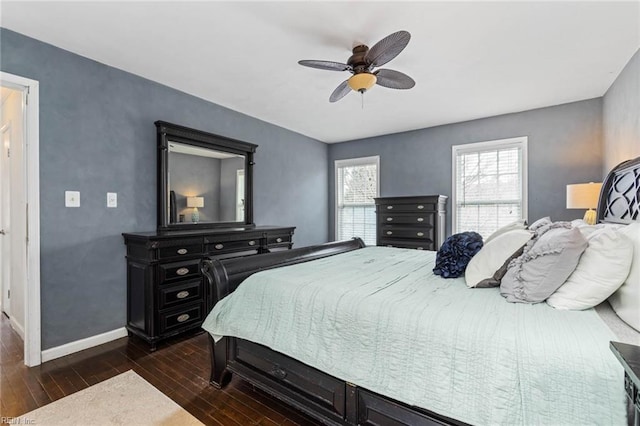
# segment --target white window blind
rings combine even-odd
[[[379,156],[344,160],[339,160],[335,162],[336,182],[336,240],[342,240],[354,237],[360,237],[368,245],[376,245],[376,222],[374,198],[379,194],[378,176],[379,162]]]
[[[527,176],[526,157],[527,137],[453,146],[454,228],[455,232],[474,231],[479,233],[485,238],[499,228],[518,219],[526,218],[527,210],[526,182]]]

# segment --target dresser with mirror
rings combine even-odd
[[[158,173],[157,196],[157,231],[124,233],[127,265],[127,329],[129,334],[142,338],[155,349],[157,342],[176,335],[199,329],[206,315],[216,302],[200,271],[200,263],[203,258],[232,258],[257,255],[292,248],[295,226],[256,226],[253,220],[253,159],[257,145],[157,120]]]

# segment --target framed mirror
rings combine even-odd
[[[157,120],[158,154],[158,230],[167,230],[246,226],[253,226],[253,196],[252,174],[253,158],[257,145]]]

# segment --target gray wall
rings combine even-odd
[[[603,101],[604,153],[603,173],[605,174],[616,165],[625,160],[640,156],[640,51],[638,49],[604,96]]]
[[[40,159],[42,348],[46,349],[125,326],[126,317],[126,273],[122,232],[147,231],[156,229],[156,138],[154,121],[163,120],[258,144],[255,160],[255,222],[264,225],[297,225],[294,242],[298,246],[325,242],[327,238],[327,146],[320,142],[125,72],[71,53],[5,29],[0,29],[0,70],[40,81]],[[64,190],[81,191],[81,208],[64,208]],[[118,209],[106,209],[107,191],[118,193]]]
[[[598,98],[585,101],[425,129],[329,145],[329,194],[330,216],[329,239],[334,239],[334,197],[335,191],[334,160],[380,155],[380,196],[426,195],[437,194],[451,196],[452,175],[451,158],[453,145],[509,138],[528,135],[528,181],[529,221],[549,215],[555,220],[579,218],[585,212],[566,209],[566,184],[602,180],[602,99]],[[451,232],[451,205],[449,200],[447,218],[448,233]]]
[[[220,221],[220,183],[221,159],[171,152],[169,156],[169,189],[175,191],[176,199],[176,210],[177,214],[176,221],[179,221],[179,215],[183,214],[186,222],[191,222],[193,209],[187,207],[187,196],[198,196],[204,198],[204,207],[198,209],[201,222],[209,222]]]

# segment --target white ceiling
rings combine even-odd
[[[161,83],[240,112],[329,143],[434,126],[602,96],[640,45],[640,2],[628,2],[316,2],[82,2],[0,2],[1,26]],[[351,74],[306,68],[296,64],[299,59],[318,59],[345,62],[357,42],[371,45],[390,33],[403,29],[413,34],[410,44],[399,56],[382,68],[396,69],[413,77],[417,86],[407,92],[376,86],[364,95],[364,109],[360,95],[354,92],[335,104],[328,103],[329,94]]]

